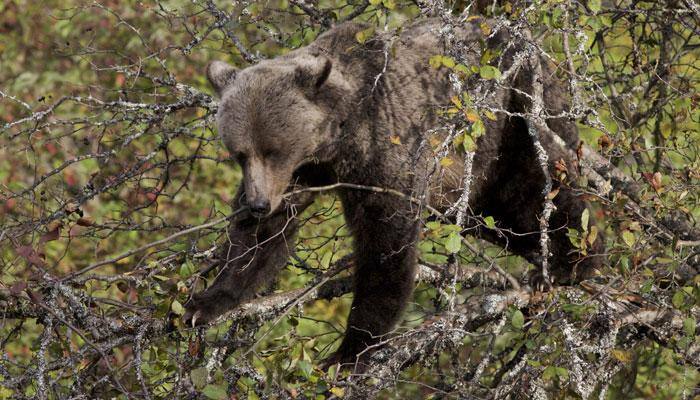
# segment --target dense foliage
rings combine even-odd
[[[700,398],[700,236],[696,222],[700,214],[700,8],[694,0],[639,1],[629,0],[455,2],[386,0],[276,1],[33,1],[9,0],[0,5],[0,341],[0,398],[360,398],[376,396],[384,398]],[[425,16],[443,17],[446,29],[481,14],[515,30],[529,28],[563,80],[570,82],[571,117],[578,122],[583,142],[577,152],[588,197],[596,203],[596,226],[582,220],[583,231],[570,230],[571,241],[584,250],[597,240],[605,240],[607,268],[597,279],[543,293],[531,291],[523,282],[532,265],[472,236],[458,225],[427,217],[420,245],[422,266],[414,300],[400,328],[375,357],[376,367],[362,374],[318,367],[338,342],[349,308],[350,237],[338,202],[330,191],[305,213],[296,251],[276,286],[209,328],[188,328],[178,319],[189,296],[212,280],[213,251],[222,238],[241,173],[219,142],[212,119],[217,107],[203,74],[207,62],[221,58],[242,67],[307,44],[321,32],[341,20],[363,20],[388,31]],[[472,152],[482,119],[494,115],[467,94],[455,98],[446,113],[471,124],[451,145]],[[481,65],[463,65],[454,54],[434,54],[432,67],[452,69],[457,80],[473,76],[497,83],[503,73],[489,63],[497,55],[484,52]],[[480,215],[485,227],[498,230],[498,220]],[[374,33],[370,29],[357,37],[359,43]]]

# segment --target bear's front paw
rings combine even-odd
[[[545,277],[541,270],[533,270],[528,276],[528,282],[533,291],[544,292],[550,291],[553,287],[551,277]]]
[[[339,353],[337,352],[320,362],[320,369],[327,371],[332,367],[335,366],[337,371],[347,371],[353,374],[360,374],[365,372],[369,365],[365,362],[368,356],[362,357],[344,357]]]
[[[182,318],[184,325],[194,327],[207,325],[212,322],[222,313],[221,306],[222,303],[215,298],[217,296],[207,296],[206,292],[199,295],[194,295],[192,299],[185,304],[186,311]]]

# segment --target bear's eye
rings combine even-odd
[[[241,165],[244,165],[247,159],[247,155],[241,152],[237,152],[234,156],[235,160]]]

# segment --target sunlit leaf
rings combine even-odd
[[[636,241],[634,233],[628,230],[624,230],[622,233],[622,238],[625,243],[626,244],[630,247],[633,247]]]
[[[588,231],[590,213],[588,208],[587,208],[585,209],[584,209],[581,215],[581,228],[582,228],[584,232]]]
[[[461,241],[462,239],[458,232],[451,232],[448,236],[445,242],[445,248],[448,252],[452,253],[456,253],[460,251],[462,245]]]
[[[684,333],[689,337],[694,337],[696,331],[697,323],[697,322],[692,316],[685,319],[684,319],[683,323]]]
[[[201,392],[209,399],[216,400],[227,400],[228,396],[225,385],[221,385],[207,384]]]
[[[185,309],[183,305],[179,302],[177,300],[173,300],[173,302],[171,304],[171,309],[173,312],[174,313],[178,315],[184,315],[185,311]]]
[[[374,35],[375,30],[374,26],[369,28],[365,29],[356,33],[355,37],[358,43],[363,44],[370,38]]]
[[[480,67],[479,72],[481,78],[489,80],[492,79],[496,79],[500,78],[501,74],[501,72],[496,68],[492,66],[488,65],[484,65]]]
[[[524,324],[524,317],[523,313],[519,310],[515,310],[511,318],[511,324],[514,328],[519,330],[523,328]]]

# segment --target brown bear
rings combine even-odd
[[[439,131],[446,106],[455,93],[448,69],[430,66],[430,58],[448,51],[441,36],[439,20],[427,19],[403,28],[400,33],[378,33],[367,39],[369,25],[346,22],[323,33],[310,45],[239,71],[223,62],[212,62],[207,69],[208,78],[221,98],[217,115],[218,128],[224,144],[242,167],[244,178],[235,203],[246,208],[230,225],[215,283],[187,303],[186,323],[204,324],[254,296],[256,290],[272,281],[295,248],[296,216],[314,201],[314,193],[304,192],[287,199],[283,194],[297,188],[342,183],[394,189],[408,196],[344,188],[337,189],[354,241],[354,296],[345,337],[334,358],[347,362],[393,328],[412,294],[417,258],[416,246],[423,207],[405,198],[421,199],[442,211],[450,209],[463,191],[464,151],[449,147],[453,165],[441,166],[428,137],[445,138]],[[503,82],[491,80],[492,89],[486,101],[496,111],[493,119],[484,118],[485,134],[478,139],[473,167],[465,231],[497,243],[535,263],[540,263],[540,221],[545,181],[523,114],[527,109],[532,69],[525,64]],[[559,191],[553,201],[556,208],[550,219],[550,266],[553,277],[560,282],[571,279],[574,269],[579,279],[601,262],[599,258],[579,254],[568,239],[566,227],[580,229],[582,211],[588,206],[575,187],[576,166],[566,150],[543,137],[552,175],[565,161],[568,179],[554,179]],[[454,57],[466,65],[478,65],[485,48],[498,55],[490,63],[504,71],[512,65],[524,38],[514,38],[501,31],[484,37],[483,20],[475,20],[453,30],[451,41],[464,51]],[[567,109],[567,92],[547,64],[542,62],[546,124],[573,149],[579,141],[575,123],[561,116]],[[497,232],[477,223],[479,215],[493,216],[502,230]],[[479,74],[465,81],[465,89],[480,88]]]

